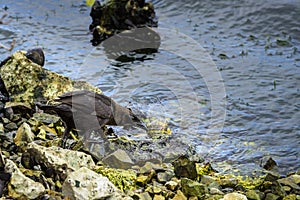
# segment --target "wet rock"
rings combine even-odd
[[[93,40],[91,40],[93,45],[99,45],[102,41],[123,30],[129,30],[138,27],[150,27],[157,26],[157,23],[154,10],[152,3],[147,3],[143,0],[139,1],[133,0],[118,1],[110,0],[103,4],[103,5],[98,1],[95,2],[91,10],[90,16],[91,16],[93,21],[89,28],[93,33]]]
[[[6,89],[12,102],[21,102],[25,104],[29,107],[31,107],[35,101],[48,100],[52,99],[63,93],[70,91],[81,89],[88,89],[97,92],[101,92],[100,90],[94,87],[87,83],[82,84],[60,75],[45,69],[44,69],[39,65],[30,61],[25,55],[25,53],[20,51],[16,51],[4,65],[0,69],[0,76],[1,76]]]
[[[11,173],[11,176],[10,181],[8,185],[8,195],[11,197],[19,199],[35,199],[45,193],[45,189],[43,185],[40,183],[36,182],[31,179],[26,177],[18,168],[13,161],[9,160],[6,160],[5,171],[5,172],[10,173]]]
[[[239,193],[235,193],[234,191],[234,193],[230,193],[225,195],[221,200],[247,200],[247,197],[244,195]]]
[[[182,178],[180,177],[185,177],[193,180],[197,178],[198,175],[197,174],[196,166],[195,162],[189,160],[189,158],[185,156],[181,156],[172,163],[174,167],[174,172],[177,177]]]
[[[220,190],[217,188],[209,188],[209,193],[213,195],[223,195],[224,193]]]
[[[62,192],[65,197],[76,200],[88,200],[97,199],[118,200],[122,200],[125,195],[120,192],[108,179],[108,178],[101,175],[83,166],[82,168],[70,173],[63,184],[62,188]]]
[[[37,64],[41,66],[44,66],[45,58],[43,50],[40,48],[34,48],[36,49],[32,49],[28,50],[26,54],[25,55],[28,59]]]
[[[181,181],[182,192],[186,195],[184,196],[195,196],[200,197],[206,193],[208,193],[208,188],[202,184],[198,182],[191,180],[187,178],[182,178]]]
[[[31,127],[27,123],[23,123],[18,129],[14,138],[14,142],[16,145],[17,146],[22,148],[23,147],[28,145],[26,144],[33,142],[35,137],[34,133],[31,131]]]
[[[75,151],[64,149],[57,147],[49,147],[49,148],[38,145],[34,143],[30,143],[27,150],[36,163],[42,166],[46,170],[51,170],[63,180],[66,178],[69,173],[82,167],[93,168],[95,164],[91,156],[86,154],[82,152]]]
[[[277,164],[273,159],[272,157],[267,157],[269,156],[262,158],[260,162],[260,166],[267,170],[272,170],[276,165],[277,167]]]
[[[182,191],[178,190],[177,191],[177,192],[172,200],[187,200],[187,198],[183,193]]]
[[[103,163],[104,163],[110,166],[110,167],[122,169],[127,169],[131,168],[134,164],[130,157],[129,156],[124,150],[119,149],[117,150],[111,154],[102,159]]]
[[[6,114],[15,116],[16,114],[20,114],[21,117],[28,118],[33,115],[33,109],[25,103],[21,102],[6,102],[5,106],[5,110]]]

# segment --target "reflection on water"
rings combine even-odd
[[[13,21],[7,25],[0,25],[0,42],[8,44],[13,38],[17,38],[16,49],[26,49],[42,45],[46,53],[46,68],[79,79],[86,79],[97,85],[108,94],[124,105],[131,104],[144,109],[150,113],[168,118],[176,136],[186,138],[195,145],[200,153],[226,169],[227,163],[237,168],[250,170],[258,165],[260,157],[271,155],[285,172],[299,169],[300,135],[299,121],[300,115],[300,58],[299,54],[300,44],[300,2],[296,0],[254,1],[245,0],[239,1],[173,1],[167,0],[154,2],[159,18],[159,27],[172,29],[179,34],[185,34],[194,40],[207,51],[223,79],[226,91],[226,119],[222,131],[207,132],[213,120],[212,115],[214,106],[212,100],[213,92],[208,88],[209,75],[204,75],[184,57],[165,49],[160,49],[156,52],[148,55],[133,53],[132,56],[139,58],[131,62],[123,63],[108,59],[102,46],[94,48],[89,44],[90,36],[87,29],[90,23],[89,10],[84,3],[73,0],[67,1],[26,1],[0,2],[1,7],[8,6],[7,12]],[[204,52],[198,52],[188,44],[184,45],[185,39],[173,40],[174,48],[183,55],[192,56],[196,53],[200,59]],[[0,48],[1,60],[11,53]],[[187,109],[179,102],[183,97],[185,105],[192,105]],[[167,41],[162,37],[162,42]]]

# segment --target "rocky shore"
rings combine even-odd
[[[94,140],[97,142],[89,143],[79,138],[76,133],[72,134],[73,138],[68,141],[68,149],[61,148],[62,136],[64,129],[61,119],[54,114],[43,113],[35,109],[34,103],[38,101],[48,101],[67,91],[85,89],[101,93],[99,89],[85,82],[77,82],[50,71],[46,70],[26,57],[26,52],[16,51],[1,67],[0,72],[2,83],[1,92],[8,93],[1,95],[0,149],[0,189],[1,199],[131,199],[154,200],[172,199],[176,200],[211,199],[236,200],[240,199],[261,200],[300,200],[300,171],[288,174],[284,176],[276,173],[272,168],[276,163],[270,159],[266,161],[263,167],[267,169],[263,174],[255,176],[241,176],[219,173],[212,168],[211,164],[198,157],[191,147],[182,145],[180,149],[173,148],[181,141],[176,141],[165,124],[160,124],[160,128],[150,134],[146,134],[144,139],[135,140],[126,137],[127,132],[122,136],[113,135],[104,140]]]

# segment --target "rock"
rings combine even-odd
[[[83,166],[82,168],[70,173],[64,182],[62,188],[62,192],[65,197],[76,200],[87,200],[100,199],[115,200],[119,200],[123,199],[123,195],[121,193],[108,179],[108,178],[101,175]]]
[[[265,199],[263,200],[276,200],[280,198],[280,196],[270,193],[267,193]]]
[[[300,194],[300,186],[298,186],[296,182],[298,181],[297,178],[298,177],[296,177],[292,175],[293,176],[290,176],[286,178],[278,179],[278,182],[282,185],[288,186],[292,188],[295,192]],[[298,174],[297,176],[299,176]]]
[[[44,186],[40,183],[36,182],[31,179],[26,177],[18,168],[13,161],[7,159],[6,162],[5,168],[5,172],[10,173],[11,173],[11,176],[10,181],[8,185],[8,193],[10,197],[18,199],[35,199],[44,194],[45,190]]]
[[[144,192],[140,194],[138,194],[138,196],[139,200],[152,200],[152,198],[148,192]]]
[[[10,130],[14,130],[18,129],[18,127],[16,123],[12,122],[11,122],[5,125],[6,130],[7,129]]]
[[[27,150],[30,154],[33,159],[46,170],[53,170],[57,176],[58,175],[63,181],[66,178],[69,173],[82,167],[93,168],[95,165],[94,161],[93,161],[91,156],[86,154],[82,152],[75,151],[59,148],[61,147],[49,147],[49,148],[38,145],[34,143],[30,143]]]
[[[297,198],[296,194],[291,194],[286,196],[281,200],[297,200]]]
[[[262,200],[264,198],[264,194],[259,191],[254,190],[250,190],[246,192],[246,195],[249,200]]]
[[[224,195],[224,192],[223,192],[217,188],[209,188],[209,193],[213,195]]]
[[[90,15],[92,18],[92,23],[89,28],[93,33],[93,40],[91,40],[93,45],[98,45],[104,40],[119,32],[132,29],[136,27],[153,27],[157,26],[157,23],[154,10],[152,3],[147,3],[143,0],[132,0],[118,1],[110,0],[101,5],[99,1],[96,1],[92,7]]]
[[[247,197],[245,195],[238,193],[233,192],[233,193],[226,194],[221,200],[247,200]]]
[[[260,166],[267,170],[272,170],[276,165],[277,167],[277,163],[273,160],[273,158],[268,156],[263,158],[262,158],[260,162]]]
[[[187,200],[187,197],[183,194],[184,193],[179,190],[177,190],[177,194],[174,196],[172,200]]]
[[[165,200],[165,197],[164,196],[155,194],[153,200]]]
[[[79,81],[81,82],[72,81],[71,79],[45,69],[44,69],[39,65],[30,61],[25,55],[25,53],[20,51],[16,51],[9,59],[0,69],[0,75],[5,85],[7,91],[12,102],[21,102],[28,106],[28,107],[32,107],[34,102],[44,100],[48,100],[53,99],[58,96],[66,92],[76,90],[82,89],[86,89],[101,93],[100,90],[85,82]]]
[[[269,171],[266,176],[264,180],[264,181],[268,181],[272,182],[278,180],[280,178],[280,174],[277,174],[279,173]]]
[[[178,186],[179,185],[178,182],[174,181],[170,180],[172,181],[169,181],[165,184],[166,188],[172,191],[176,191],[175,190]]]
[[[157,178],[158,182],[162,183],[166,183],[166,182],[171,180],[172,176],[173,178],[175,174],[171,171],[167,171],[165,172],[161,172],[157,173]]]
[[[139,173],[142,174],[147,174],[154,170],[155,171],[165,171],[165,169],[160,166],[160,165],[152,163],[153,162],[146,162],[141,168],[140,166]]]
[[[221,179],[218,181],[221,186],[224,187],[235,188],[237,186],[238,182],[239,181],[235,178],[231,177],[226,177],[223,179]]]
[[[117,150],[111,154],[110,154],[104,158],[103,157],[103,162],[111,167],[121,169],[127,169],[131,168],[134,164],[130,157],[129,156],[124,150],[119,149]]]
[[[139,175],[137,178],[136,182],[138,183],[136,184],[143,186],[147,184],[151,179],[152,178],[147,175]]]
[[[201,179],[200,183],[201,183],[207,186],[210,185],[210,184],[215,182],[216,184],[215,178],[214,178],[211,176],[205,175],[201,175]]]
[[[3,123],[0,123],[0,133],[4,133],[4,127]]]
[[[181,181],[182,192],[186,195],[184,196],[195,196],[200,197],[206,193],[208,193],[208,188],[202,184],[198,182],[191,180],[187,178],[182,178]]]
[[[21,102],[6,102],[5,107],[5,112],[11,114],[11,115],[14,114],[14,115],[19,114],[23,117],[28,118],[33,115],[33,110],[32,108],[28,106],[28,104]]]
[[[33,142],[35,137],[34,133],[31,131],[31,127],[26,123],[24,122],[18,129],[14,138],[14,144],[15,142],[16,146],[21,147],[27,146],[27,144]]]
[[[174,172],[177,177],[182,178],[180,177],[185,177],[193,180],[197,178],[197,173],[196,166],[195,162],[191,161],[185,156],[181,156],[172,163],[174,167]]]

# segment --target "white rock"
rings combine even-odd
[[[8,192],[9,196],[18,199],[35,199],[41,195],[45,193],[45,189],[43,185],[40,183],[36,182],[31,179],[26,177],[18,168],[14,162],[8,159],[7,158],[5,168],[5,172],[10,173],[12,174],[8,186]]]
[[[247,200],[247,197],[245,195],[238,193],[234,193],[236,192],[227,194],[221,199],[219,200]]]
[[[108,178],[89,169],[85,167],[80,168],[80,169],[69,174],[62,186],[62,192],[64,196],[69,198],[73,200],[86,200],[101,199],[120,200],[126,198],[122,194],[108,179]]]

